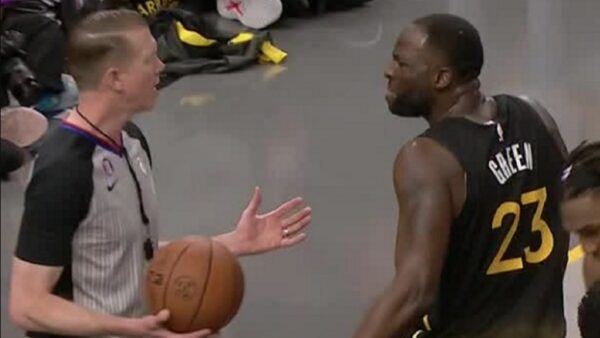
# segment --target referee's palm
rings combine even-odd
[[[260,188],[257,187],[248,205],[243,212],[237,226],[236,230],[237,234],[244,245],[247,252],[253,254],[261,253],[298,244],[306,238],[307,234],[303,231],[311,221],[312,211],[310,207],[306,207],[300,210],[295,210],[303,204],[302,198],[298,197],[292,199],[282,204],[274,210],[264,214],[258,214],[262,198]]]

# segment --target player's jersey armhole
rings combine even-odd
[[[472,211],[474,202],[473,201],[473,197],[474,193],[470,189],[472,188],[472,184],[469,183],[470,179],[469,173],[465,169],[464,173],[464,177],[465,195],[463,204],[459,213],[453,220],[454,223],[458,223],[467,217]]]
[[[468,171],[465,164],[460,157],[453,151],[451,146],[446,144],[440,139],[436,137],[432,136],[428,136],[428,134],[423,134],[417,137],[420,138],[424,138],[429,140],[437,144],[449,154],[456,162],[459,166],[463,173],[463,179],[465,191],[464,201],[462,206],[460,210],[457,215],[453,219],[453,223],[463,218],[466,212],[467,206],[471,204],[470,197],[474,194],[469,189],[471,188],[471,184],[469,184],[469,177]]]

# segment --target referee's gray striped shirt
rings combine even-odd
[[[58,295],[89,309],[103,313],[128,317],[139,317],[147,313],[143,295],[143,282],[147,261],[144,250],[144,242],[150,238],[156,248],[157,240],[157,202],[151,168],[151,161],[146,141],[135,125],[129,124],[122,134],[125,151],[115,148],[76,126],[63,122],[61,126],[50,132],[40,150],[34,166],[33,176],[26,193],[25,209],[16,252],[18,258],[37,264],[52,266],[60,266],[64,269],[54,291]],[[147,225],[143,222],[135,181],[128,166],[127,157],[139,183],[145,213],[149,221]],[[54,335],[39,333],[28,333],[34,337],[59,337]]]

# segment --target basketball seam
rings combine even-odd
[[[188,326],[188,329],[192,326],[197,318],[198,312],[199,312],[204,300],[210,279],[211,274],[212,270],[213,252],[213,241],[209,239],[209,244],[210,246],[208,264],[207,273],[205,281],[201,295],[201,297],[198,302],[195,310],[191,319],[191,321]]]
[[[178,262],[186,251],[188,250],[192,243],[188,243],[181,252],[180,252],[175,260],[172,264],[172,269],[171,269],[165,285],[166,285],[163,292],[163,308],[166,308],[167,304],[166,305],[167,296],[170,285],[170,281],[174,270],[177,265]]]

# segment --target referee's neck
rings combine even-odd
[[[104,97],[95,93],[83,93],[80,97],[79,104],[77,108],[81,114],[85,119],[80,116],[75,110],[70,113],[66,120],[71,123],[83,128],[95,134],[100,133],[87,122],[90,122],[114,140],[120,143],[121,134],[122,130],[133,114],[129,112],[126,107],[115,102],[109,98]]]

